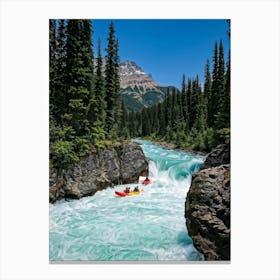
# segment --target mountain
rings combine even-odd
[[[155,82],[150,74],[146,74],[135,62],[130,61],[126,61],[121,63],[120,64],[120,84],[121,88],[136,87],[150,88],[159,86],[159,84]]]
[[[124,101],[125,106],[128,111],[138,111],[146,107],[148,107],[163,101],[168,90],[168,88],[175,88],[168,86],[163,86],[154,81],[151,75],[144,72],[135,62],[129,61],[124,62],[120,63],[120,80],[121,94]]]

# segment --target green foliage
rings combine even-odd
[[[49,131],[50,147],[50,165],[56,169],[66,168],[73,163],[77,162],[79,158],[86,156],[91,150],[96,149],[98,150],[104,147],[106,137],[116,142],[121,136],[124,140],[129,137],[128,116],[125,108],[121,106],[119,68],[118,42],[115,36],[114,24],[110,23],[107,49],[105,77],[102,68],[102,62],[100,40],[98,46],[98,53],[96,69],[94,69],[93,61],[92,34],[91,20],[72,20],[50,20],[49,32],[50,54],[50,123]],[[139,120],[135,120],[135,124],[139,127]]]
[[[74,151],[74,146],[72,142],[59,140],[55,142],[50,146],[50,159],[54,168],[61,169],[66,169],[72,164],[77,162],[78,161],[78,157]]]
[[[120,84],[119,77],[119,65],[118,46],[118,42],[115,36],[115,31],[113,22],[111,22],[109,28],[108,44],[106,50],[107,54],[106,54],[105,77],[105,90],[106,112],[106,125],[105,130],[107,134],[110,139],[117,139],[119,135],[119,130],[122,112],[121,114]]]
[[[118,140],[119,138],[119,128],[117,123],[114,123],[108,135],[107,136],[108,139],[113,140]]]
[[[91,141],[95,148],[99,150],[100,149],[104,147],[105,133],[104,129],[100,120],[97,120],[94,124],[93,128],[92,129]]]
[[[177,146],[182,147],[185,143],[187,141],[187,137],[185,131],[186,133],[186,123],[184,122],[180,122],[182,123],[179,123],[177,132],[176,133],[176,137],[175,142]]]
[[[213,70],[211,76],[209,60],[205,67],[205,81],[203,90],[197,75],[194,79],[188,78],[187,84],[185,75],[183,76],[181,92],[173,87],[157,87],[142,96],[141,102],[135,102],[131,96],[124,95],[126,106],[139,111],[127,112],[120,95],[119,58],[118,52],[119,46],[115,33],[114,24],[110,23],[106,53],[105,76],[102,70],[101,46],[99,41],[96,69],[93,65],[92,30],[91,20],[50,20],[49,33],[50,47],[49,51],[50,57],[50,128],[50,166],[59,169],[67,168],[94,149],[100,150],[107,145],[116,143],[121,139],[126,139],[130,137],[144,137],[156,141],[160,140],[174,143],[179,147],[204,151],[208,151],[218,144],[230,140],[230,56],[227,63],[225,72],[224,52],[222,42],[215,44],[213,60]],[[138,91],[145,90],[139,86]]]
[[[228,142],[230,139],[230,128],[225,128],[218,130],[218,132],[219,142],[224,143],[224,142]]]
[[[89,152],[90,151],[90,147],[88,141],[85,139],[76,137],[74,141],[74,150],[78,157],[82,157],[86,156]]]
[[[56,126],[53,124],[51,124],[49,134],[50,134],[49,139],[50,137],[50,143],[53,143],[59,140],[71,141],[74,140],[75,136],[75,132],[73,128],[70,126],[60,127],[62,126]]]
[[[95,118],[99,120],[100,122],[99,121],[100,128],[104,130],[105,124],[106,113],[105,110],[106,110],[105,93],[104,78],[102,72],[102,64],[101,49],[101,45],[100,40],[99,38],[98,45],[98,55],[96,69],[95,82],[94,86],[95,96],[94,95],[95,99],[94,101],[93,99],[90,105],[94,107],[89,111],[92,111],[92,114],[93,122]]]

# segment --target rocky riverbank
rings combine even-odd
[[[55,170],[50,170],[49,195],[49,201],[52,203],[60,199],[67,198],[73,198],[78,199],[85,196],[93,195],[98,191],[108,187],[112,187],[117,184],[122,183],[130,183],[137,182],[139,175],[146,176],[148,172],[148,162],[140,146],[136,143],[130,142],[115,144],[100,151],[89,155],[78,163],[58,175]]]
[[[205,260],[230,260],[230,144],[220,145],[207,155],[206,159],[200,170],[193,175],[192,182],[187,195],[185,207],[185,215],[188,232],[192,239],[195,247],[205,256]]]

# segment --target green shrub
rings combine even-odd
[[[51,164],[54,168],[59,169],[67,169],[71,164],[76,163],[79,159],[74,150],[73,143],[68,141],[65,141],[59,140],[55,142],[50,146],[50,156]]]
[[[90,151],[90,147],[87,140],[85,139],[76,137],[74,141],[74,149],[77,155],[80,157],[86,156],[89,152]]]
[[[230,139],[230,128],[224,128],[219,130],[218,131],[218,135],[220,142],[225,143],[223,142],[228,142]]]

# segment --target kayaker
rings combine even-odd
[[[125,193],[129,193],[130,191],[130,187],[126,186],[124,192]]]
[[[143,182],[143,184],[151,183],[150,182],[150,180],[147,176],[146,178]]]
[[[136,186],[133,191],[134,192],[139,192],[139,188],[140,187]]]

